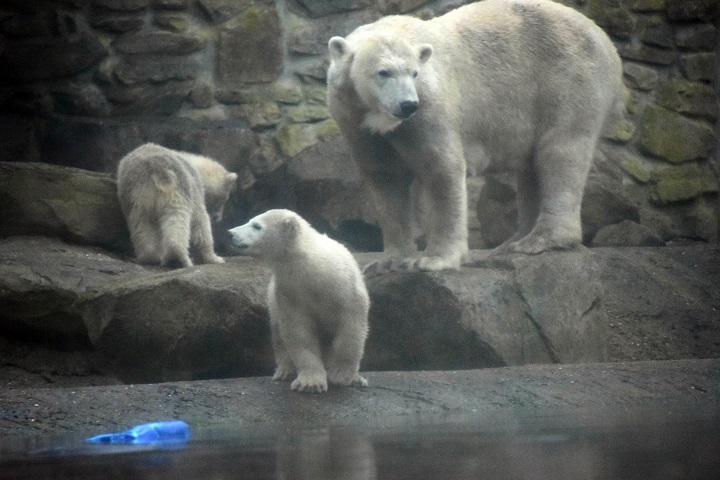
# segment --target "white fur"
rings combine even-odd
[[[237,174],[227,172],[223,166],[211,159],[198,155],[172,150],[149,142],[132,151],[119,162],[117,175],[118,195],[122,210],[126,218],[136,256],[141,263],[160,264],[164,266],[188,267],[193,264],[188,250],[193,247],[200,263],[224,263],[223,259],[215,254],[209,211],[217,220],[221,218],[224,204],[235,184]]]
[[[458,268],[468,254],[467,235],[466,173],[479,172],[492,165],[495,169],[518,171],[519,234],[499,250],[535,254],[548,249],[569,247],[581,242],[580,208],[584,187],[596,144],[605,122],[623,104],[622,65],[612,42],[598,26],[576,11],[548,0],[486,0],[470,4],[428,21],[405,16],[390,16],[360,27],[345,38],[333,37],[328,43],[331,59],[328,75],[328,106],[349,144],[363,181],[375,203],[386,252],[399,258],[366,266],[366,276],[390,270],[429,270]],[[417,111],[406,118],[398,117],[401,101],[419,100]],[[417,254],[413,236],[417,224],[425,235],[428,246],[422,254]],[[418,215],[418,199],[422,199],[423,215]]]
[[[321,393],[327,390],[329,384],[367,386],[367,381],[358,373],[368,329],[369,297],[359,268],[352,254],[341,244],[318,232],[296,213],[288,210],[271,210],[254,218],[244,225],[229,230],[230,241],[242,254],[257,257],[268,263],[273,273],[268,292],[268,302],[273,346],[277,367],[273,380],[285,380],[297,375],[291,385],[292,390]]]

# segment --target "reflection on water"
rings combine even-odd
[[[707,407],[696,411],[677,412],[662,408],[632,412],[590,412],[570,415],[518,416],[510,415],[487,418],[466,417],[381,419],[371,424],[334,426],[306,429],[254,426],[252,431],[204,431],[201,426],[193,426],[193,438],[184,448],[166,449],[150,446],[84,445],[81,436],[49,439],[5,439],[0,444],[0,479],[76,478],[85,479],[256,479],[466,479],[707,479],[720,478],[720,409]]]

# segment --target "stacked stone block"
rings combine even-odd
[[[387,14],[409,14],[428,19],[468,2],[461,0],[39,0],[34,2],[7,0],[0,7],[0,160],[39,160],[111,172],[123,153],[148,140],[211,155],[241,175],[241,190],[234,202],[237,223],[267,203],[302,210],[307,216],[336,224],[339,217],[373,222],[353,204],[353,176],[332,177],[338,158],[338,129],[325,107],[326,41]],[[628,220],[640,223],[665,240],[679,237],[718,241],[718,72],[720,5],[716,0],[561,0],[594,19],[613,38],[624,61],[625,80],[629,92],[626,118],[609,128],[588,185],[584,221],[588,243],[602,227]],[[470,180],[472,227],[494,233],[484,238],[474,234],[472,247],[492,246],[513,230],[513,186],[506,174]],[[302,186],[300,193],[271,195],[268,191],[298,191],[297,183],[315,174],[301,171],[308,155],[328,164],[326,182],[316,187]]]

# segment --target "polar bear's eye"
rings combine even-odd
[[[389,70],[385,69],[382,69],[378,71],[378,75],[383,78],[387,78],[391,77],[391,73]]]
[[[418,71],[416,70],[412,72],[412,76],[413,78],[417,78],[418,74]]]
[[[259,231],[263,228],[262,227],[259,223],[253,223],[251,226],[252,229],[253,227],[253,230]]]

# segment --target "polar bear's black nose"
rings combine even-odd
[[[400,103],[400,107],[403,117],[406,118],[410,117],[417,110],[418,106],[418,101],[404,101]]]

